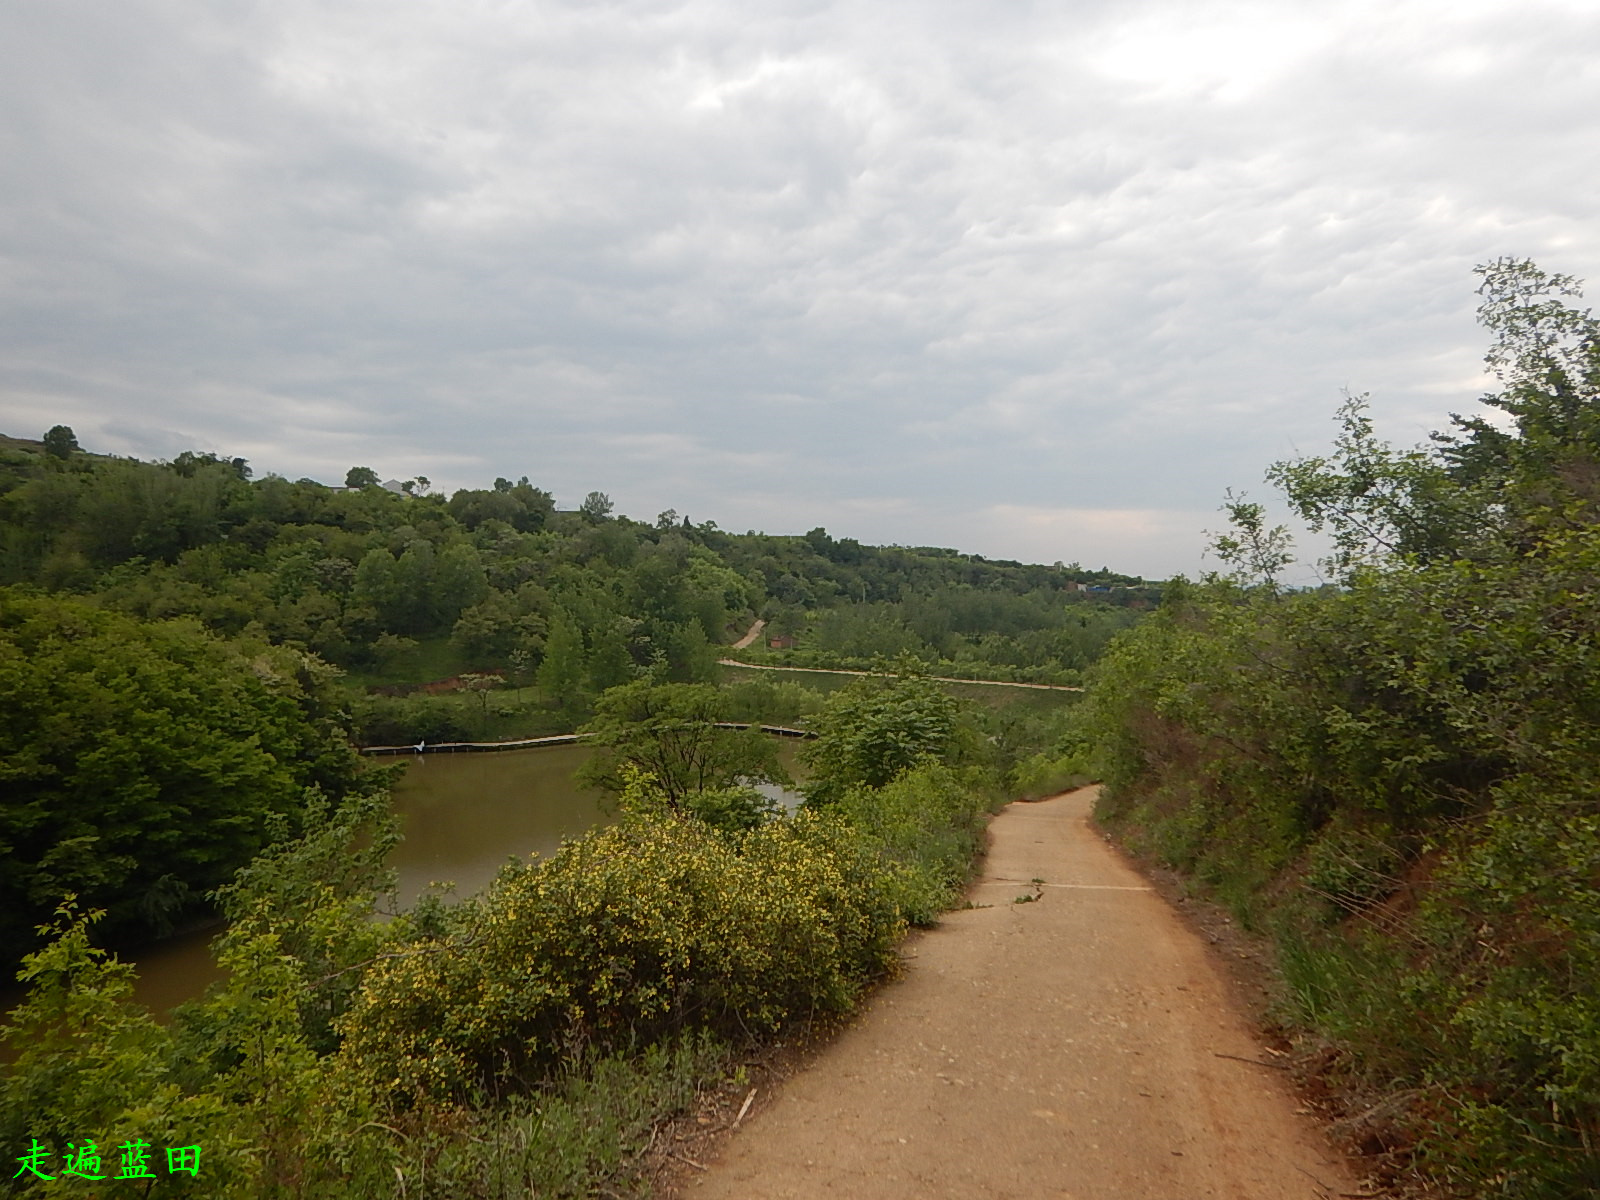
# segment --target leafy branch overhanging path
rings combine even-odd
[[[807,1200],[830,1195],[862,1200],[1169,1200],[1174,1197],[1238,1200],[1304,1200],[1361,1194],[1345,1164],[1328,1149],[1253,1036],[1201,941],[1098,836],[1087,821],[1094,788],[1033,804],[1012,804],[991,825],[991,849],[968,909],[908,943],[909,966],[812,1065],[788,1081],[770,1107],[752,1113],[716,1160],[679,1194],[697,1200]]]

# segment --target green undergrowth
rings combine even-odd
[[[1563,708],[1593,691],[1590,679],[1540,662],[1530,640],[1517,649],[1533,661],[1505,664],[1496,690],[1451,687],[1453,673],[1474,670],[1430,640],[1461,613],[1436,603],[1420,630],[1390,623],[1395,610],[1361,585],[1339,595],[1269,599],[1217,592],[1159,614],[1110,654],[1090,704],[1106,786],[1097,815],[1131,850],[1177,870],[1277,944],[1282,1023],[1334,1046],[1340,1075],[1357,1091],[1401,1097],[1365,1146],[1468,1195],[1552,1200],[1600,1194],[1600,888],[1600,799],[1587,770],[1600,746]],[[1360,628],[1362,649],[1333,656],[1324,648],[1329,629]]]
[[[1212,544],[1234,575],[1166,589],[1164,609],[1122,638],[1100,663],[1086,711],[1105,784],[1098,816],[1130,846],[1182,872],[1277,940],[1283,1022],[1332,1051],[1323,1057],[1351,1107],[1341,1125],[1379,1171],[1406,1172],[1453,1195],[1514,1200],[1600,1197],[1600,640],[1600,318],[1571,304],[1578,282],[1511,258],[1480,266],[1481,323],[1495,336],[1485,362],[1502,387],[1482,400],[1494,414],[1459,418],[1420,448],[1401,451],[1378,440],[1363,397],[1346,399],[1332,452],[1270,467],[1292,510],[1334,548],[1322,567],[1335,582],[1313,592],[1283,592],[1273,580],[1289,560],[1286,531],[1265,526],[1262,506],[1232,496],[1224,507],[1235,527]]]
[[[716,805],[675,804],[650,775],[626,771],[618,823],[566,844],[548,859],[509,865],[483,894],[454,906],[429,899],[383,923],[371,919],[389,884],[381,864],[395,834],[378,799],[315,814],[305,835],[257,859],[220,898],[232,922],[214,947],[227,977],[162,1025],[130,1000],[132,970],[90,943],[91,915],[66,904],[23,972],[31,989],[4,1029],[11,1056],[0,1095],[0,1138],[21,1152],[37,1146],[57,1177],[0,1180],[4,1194],[84,1195],[80,1183],[59,1171],[90,1139],[114,1175],[120,1146],[202,1146],[202,1175],[161,1181],[162,1195],[453,1198],[647,1194],[652,1135],[662,1121],[693,1108],[699,1093],[726,1083],[734,1057],[790,1031],[847,1014],[897,963],[896,946],[909,924],[931,922],[965,882],[993,798],[954,708],[937,707],[949,722],[902,739],[906,760],[869,783],[856,756],[831,801],[785,816],[715,825]],[[920,684],[892,684],[854,702],[857,716],[877,714],[886,733]]]

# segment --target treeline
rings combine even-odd
[[[197,1177],[159,1175],[165,1195],[467,1198],[639,1194],[658,1122],[691,1106],[697,1093],[741,1078],[738,1058],[774,1035],[851,1010],[867,985],[890,969],[907,923],[928,921],[960,893],[995,796],[989,746],[966,708],[928,683],[865,681],[833,698],[812,751],[808,807],[791,818],[738,800],[751,765],[749,740],[708,722],[711,688],[640,681],[618,690],[597,720],[605,773],[616,776],[622,820],[566,845],[549,860],[510,865],[483,895],[451,906],[430,899],[382,924],[371,919],[391,883],[381,865],[395,833],[379,799],[310,814],[301,836],[262,855],[222,893],[231,924],[216,946],[227,977],[162,1026],[129,1001],[129,970],[89,944],[90,914],[64,904],[46,946],[27,960],[28,998],[4,1028],[11,1063],[0,1091],[0,1138],[32,1164],[0,1184],[8,1192],[55,1195],[75,1187],[62,1168],[82,1163],[86,1143],[111,1166],[131,1147],[201,1147]]]
[[[1117,643],[1099,667],[1086,714],[1107,786],[1099,815],[1136,848],[1194,877],[1278,940],[1285,1024],[1330,1048],[1328,1078],[1355,1097],[1340,1129],[1382,1171],[1415,1173],[1467,1196],[1551,1200],[1600,1194],[1600,602],[1600,321],[1569,303],[1576,285],[1518,260],[1483,267],[1481,319],[1496,338],[1488,360],[1503,386],[1484,400],[1495,415],[1457,419],[1426,448],[1400,452],[1376,439],[1362,399],[1345,404],[1335,453],[1281,464],[1269,473],[1302,518],[1333,536],[1332,584],[1318,592],[1284,593],[1272,583],[1288,557],[1283,530],[1266,528],[1259,505],[1234,500],[1235,531],[1217,543],[1236,574],[1170,591],[1162,610]]]
[[[675,681],[710,679],[721,645],[759,616],[815,660],[840,662],[908,652],[924,660],[1065,682],[1159,592],[1127,577],[1072,567],[1027,566],[939,549],[864,546],[817,529],[798,537],[729,533],[668,511],[649,524],[614,515],[605,496],[593,492],[576,511],[558,511],[550,494],[524,480],[431,495],[423,479],[391,492],[362,467],[350,472],[360,487],[330,488],[309,480],[253,479],[246,461],[188,452],[165,464],[85,454],[68,431],[49,445],[7,438],[0,448],[0,582],[86,596],[106,607],[145,618],[193,617],[215,632],[308,650],[369,682],[417,683],[473,670],[540,687],[571,721],[584,716],[593,697],[645,667],[662,666]]]
[[[1053,589],[1018,593],[942,583],[925,594],[909,594],[903,600],[853,603],[804,614],[780,614],[769,629],[781,647],[741,652],[735,657],[755,663],[803,666],[867,668],[883,657],[912,656],[952,676],[1075,685],[1118,632],[1132,626],[1160,594],[1158,589],[1132,585],[1104,591],[1106,599],[1090,599],[1086,593]]]

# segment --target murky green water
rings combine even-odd
[[[558,746],[503,752],[414,756],[393,794],[393,807],[400,819],[403,838],[390,860],[397,873],[397,896],[401,905],[409,905],[433,883],[453,883],[455,897],[472,896],[489,882],[509,858],[551,854],[562,842],[610,819],[602,807],[602,794],[578,787],[571,777],[592,753],[583,746]],[[215,928],[174,938],[138,953],[136,998],[159,1014],[198,994],[219,975],[208,949]],[[792,774],[797,768],[798,742],[779,742],[779,759]],[[792,805],[796,795],[765,787],[768,794]]]
[[[470,896],[483,889],[509,857],[551,854],[565,838],[577,837],[604,820],[600,793],[579,788],[571,777],[592,753],[582,746],[559,746],[506,752],[414,756],[393,795],[394,808],[400,818],[403,839],[390,861],[398,873],[397,894],[402,905],[410,904],[432,883],[454,883],[456,896]]]

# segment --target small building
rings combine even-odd
[[[783,650],[793,649],[796,643],[796,639],[791,635],[778,635],[768,639],[768,644],[769,648]]]

